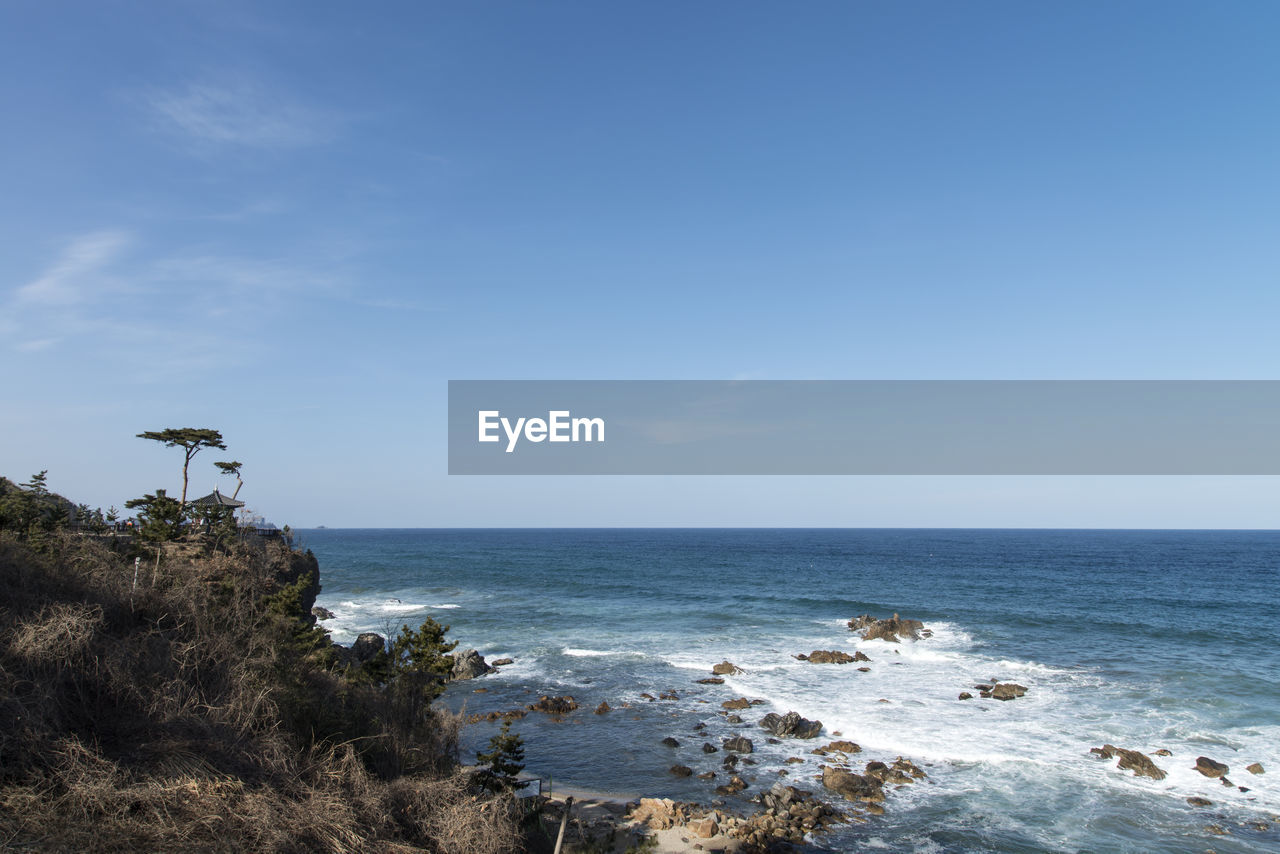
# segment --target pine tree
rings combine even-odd
[[[479,764],[483,766],[475,775],[475,783],[488,791],[497,792],[512,791],[521,786],[517,776],[525,767],[522,761],[524,757],[523,741],[520,735],[510,732],[510,720],[505,720],[499,732],[489,740],[489,752],[477,752],[476,757]]]

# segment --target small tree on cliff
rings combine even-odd
[[[415,692],[419,692],[428,704],[441,694],[454,662],[451,652],[457,645],[457,641],[445,641],[444,636],[449,630],[449,626],[442,626],[429,616],[416,631],[410,629],[407,624],[402,626],[400,633],[391,643],[390,664],[392,676],[407,685]]]
[[[523,759],[524,755],[522,736],[510,732],[510,719],[504,721],[499,732],[489,740],[489,752],[476,752],[477,763],[482,766],[476,773],[474,779],[475,783],[486,790],[494,792],[512,791],[521,786],[518,776],[519,772],[524,769]]]
[[[185,508],[188,483],[188,473],[191,460],[202,448],[211,447],[226,450],[226,445],[219,431],[205,428],[168,428],[161,431],[149,431],[138,433],[136,437],[161,442],[167,447],[179,447],[184,448],[183,483],[180,506]]]
[[[213,464],[219,468],[222,474],[237,477],[237,486],[233,494],[232,498],[234,501],[243,483],[240,474],[242,463],[238,461],[225,462],[219,461]]]
[[[127,500],[125,506],[129,509],[138,509],[139,535],[144,539],[157,543],[170,541],[176,538],[180,531],[185,516],[182,504],[166,495],[165,489],[157,489],[155,494],[147,494],[140,498]]]

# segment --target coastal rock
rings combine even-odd
[[[454,663],[450,675],[451,680],[467,680],[493,672],[494,668],[487,664],[476,649],[468,649],[462,653],[454,655]]]
[[[1173,755],[1171,751],[1167,749],[1161,748],[1153,752],[1153,755],[1163,757],[1168,757]]]
[[[743,673],[744,671],[726,660],[713,666],[711,671],[715,675],[734,675]]]
[[[716,773],[713,771],[707,771],[697,775],[697,778],[703,780],[711,780],[716,778]]]
[[[678,694],[673,689],[660,693],[659,698],[660,700],[673,701],[678,701],[680,698]]]
[[[385,651],[386,645],[385,639],[377,633],[368,632],[360,634],[352,645],[351,650],[358,662],[363,663],[370,661],[374,656]]]
[[[1204,756],[1201,756],[1196,759],[1194,770],[1198,771],[1203,775],[1210,778],[1221,778],[1229,772],[1229,766]]]
[[[748,754],[753,753],[754,749],[753,743],[750,739],[743,736],[734,736],[723,741],[723,746],[725,750],[743,754]]]
[[[634,822],[645,824],[653,830],[663,830],[674,826],[676,821],[676,811],[674,802],[669,799],[641,798],[637,806],[630,811],[629,816]]]
[[[862,631],[862,640],[882,639],[896,644],[902,637],[914,640],[931,635],[920,620],[900,618],[896,612],[890,619],[877,619],[868,615],[859,616],[847,622],[851,631]]]
[[[824,787],[852,802],[874,803],[883,802],[884,798],[882,783],[873,777],[859,775],[845,769],[828,766],[822,766],[822,783]]]
[[[693,773],[692,769],[687,766],[681,765],[674,765],[668,771],[673,775],[679,777],[690,777]]]
[[[311,610],[312,615],[318,620],[326,620],[333,619],[335,615],[332,611],[321,606],[314,606]]]
[[[500,658],[496,660],[491,663],[493,667],[498,667],[510,665],[514,663],[514,659],[507,657],[505,658]]]
[[[848,654],[842,651],[834,650],[815,650],[807,656],[802,655],[796,657],[800,660],[804,660],[816,664],[844,664],[853,662],[857,660],[854,656]]]
[[[544,712],[548,714],[563,715],[577,709],[578,705],[572,696],[552,697],[543,694],[536,703],[530,704],[527,708],[532,711]]]
[[[606,701],[602,701],[596,708],[594,711],[595,714],[600,715],[610,712],[612,709]]]
[[[728,784],[716,788],[715,793],[722,795],[728,795],[735,794],[744,790],[748,787],[746,782],[739,776],[733,775]]]
[[[731,714],[726,717],[726,721],[731,724],[739,724],[743,723],[743,719],[739,716],[735,714]]]
[[[760,726],[777,736],[804,739],[816,737],[822,731],[822,723],[818,721],[813,721],[803,718],[797,712],[791,711],[782,716],[772,713],[767,714],[760,722]]]
[[[1193,807],[1208,807],[1214,805],[1211,800],[1201,797],[1192,796],[1186,798],[1186,802]]]
[[[1027,688],[1015,683],[997,683],[992,688],[990,694],[993,699],[1007,701],[1026,695]]]
[[[737,698],[731,700],[725,701],[721,703],[722,708],[728,710],[740,710],[748,708],[751,704],[747,698]]]
[[[826,752],[838,752],[848,754],[853,754],[860,753],[861,749],[859,745],[849,740],[837,740],[831,742],[820,749]]]
[[[1246,770],[1252,774],[1259,775],[1266,773],[1261,763],[1256,762],[1246,766]]]
[[[661,743],[665,746],[672,748],[677,748],[681,745],[678,740],[672,737],[667,737],[663,739]]]
[[[724,684],[724,678],[714,676],[696,680],[696,683],[701,684],[706,684],[719,685]]]
[[[973,698],[972,694],[968,692],[961,692],[958,697],[959,700],[968,700]]]
[[[689,829],[693,836],[700,838],[707,839],[711,838],[719,834],[719,827],[717,822],[711,817],[707,817],[700,820],[695,821],[688,825]]]
[[[1098,755],[1105,759],[1120,757],[1117,766],[1123,770],[1131,770],[1137,776],[1146,776],[1158,781],[1163,779],[1168,775],[1161,769],[1145,754],[1139,751],[1120,748],[1107,744],[1100,748],[1092,748],[1090,752]]]
[[[714,753],[719,751],[719,748],[716,747],[708,742],[704,742],[701,748],[702,752],[709,754]]]

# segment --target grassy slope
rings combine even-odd
[[[0,533],[0,847],[43,850],[374,851],[505,852],[518,846],[503,803],[474,798],[451,762],[458,722],[435,710],[408,718],[386,691],[358,670],[346,670],[308,612],[318,586],[315,559],[282,546],[209,555],[167,556],[154,580],[151,561],[144,559],[136,590],[132,558],[112,550],[109,540],[58,533],[41,541],[38,551],[10,533]]]

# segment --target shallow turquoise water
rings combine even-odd
[[[514,726],[525,738],[529,770],[586,787],[709,801],[715,783],[669,776],[672,763],[718,772],[721,756],[698,749],[741,728],[757,742],[747,796],[770,785],[784,767],[792,784],[816,787],[817,760],[807,743],[766,744],[754,721],[768,711],[796,711],[825,725],[862,745],[859,761],[907,756],[929,772],[928,782],[889,793],[885,815],[821,840],[831,850],[1020,851],[1280,851],[1280,833],[1253,827],[1280,811],[1280,601],[1280,532],[862,530],[323,530],[300,532],[322,562],[323,604],[338,615],[326,624],[339,641],[432,617],[452,626],[451,637],[487,656],[517,659],[503,673],[453,687],[446,701],[474,712],[521,707],[542,693],[573,694],[583,708],[559,724],[532,713]],[[922,618],[935,636],[902,645],[859,641],[843,624],[863,612]],[[1146,752],[1168,748],[1163,782],[1134,778],[1087,752],[1105,742]],[[959,692],[994,677],[1028,686],[1028,695],[1013,702],[956,699]],[[870,670],[796,662],[795,653],[856,647],[871,657]],[[717,714],[720,701],[741,695],[764,700],[737,729]],[[1232,782],[1251,791],[1228,788],[1190,769],[1199,754],[1230,764]],[[697,685],[713,663],[727,658],[747,670],[721,686]],[[640,695],[674,689],[680,700],[647,702]],[[470,727],[473,746],[487,740],[491,727]],[[589,711],[603,699],[618,710],[599,717]],[[1211,798],[1211,808],[1190,808],[1186,796]],[[1259,777],[1243,770],[1254,761],[1269,770]],[[670,734],[682,743],[674,750],[659,743]]]

